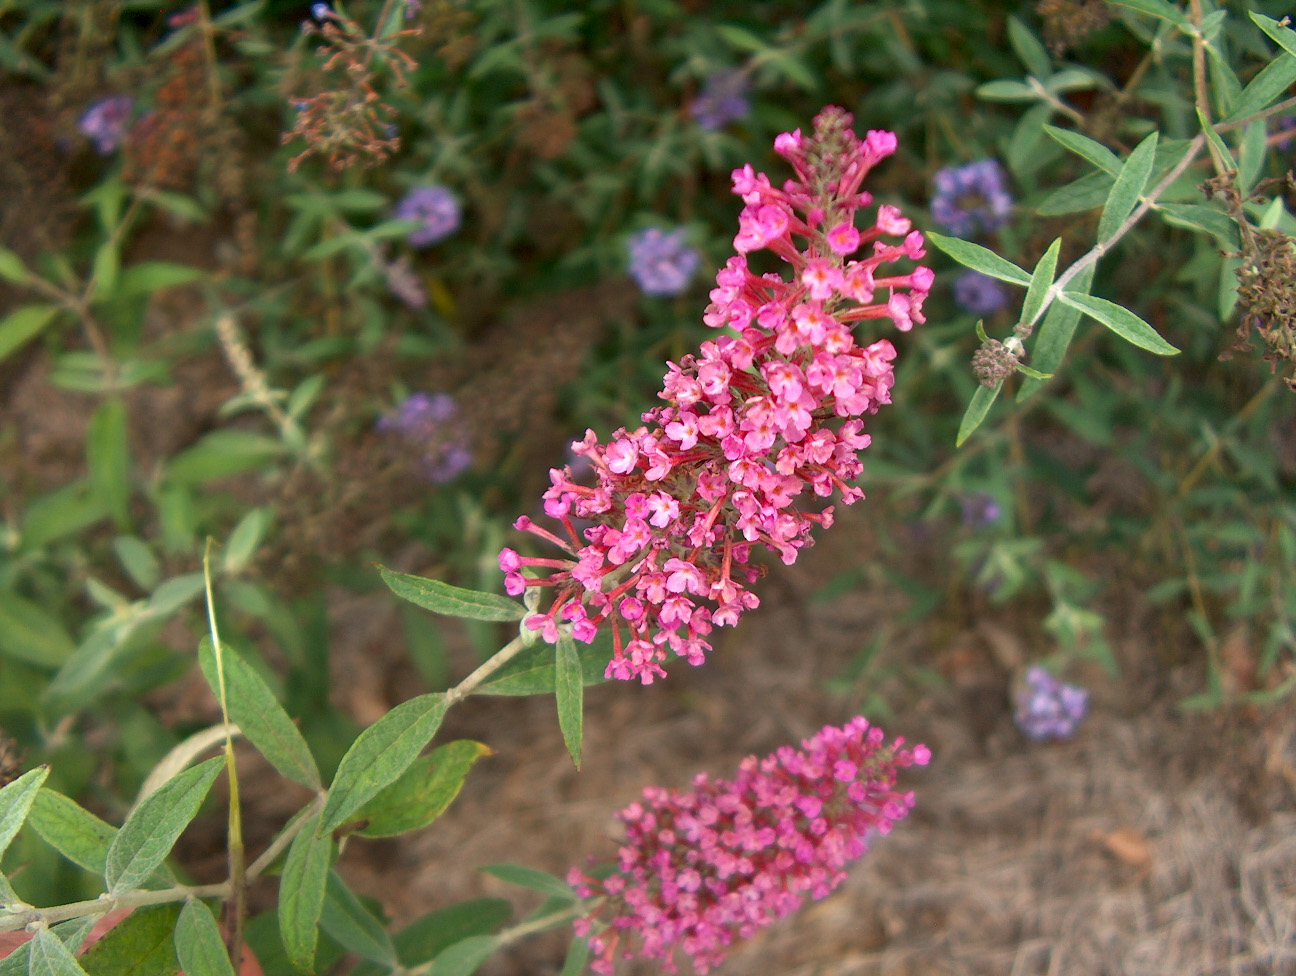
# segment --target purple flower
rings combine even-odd
[[[727,70],[714,73],[706,79],[700,92],[690,106],[690,111],[700,128],[707,131],[716,131],[730,122],[742,119],[750,112],[750,104],[747,98],[748,83],[745,71]]]
[[[119,148],[125,136],[134,100],[128,95],[117,95],[102,99],[92,104],[82,116],[78,124],[79,130],[94,142],[97,151],[102,155],[109,155]]]
[[[429,394],[420,392],[409,395],[393,412],[384,415],[378,422],[377,429],[398,436],[404,445],[418,452],[418,464],[423,476],[434,483],[443,484],[452,480],[469,467],[473,460],[467,432],[460,418],[459,406],[452,397],[444,393]]]
[[[450,236],[461,226],[461,211],[458,202],[447,188],[438,184],[413,188],[397,205],[394,214],[397,219],[414,221],[421,225],[408,236],[409,244],[416,248],[428,247]]]
[[[991,526],[998,522],[1002,515],[1002,510],[997,500],[989,493],[977,491],[966,494],[960,498],[960,505],[963,525],[967,527],[980,528]]]
[[[731,944],[792,913],[808,898],[822,899],[845,879],[845,866],[863,855],[874,834],[886,834],[913,806],[913,793],[896,790],[897,769],[930,762],[930,751],[923,744],[904,749],[902,737],[885,746],[883,733],[859,716],[842,727],[827,726],[797,749],[785,745],[766,758],[747,757],[732,781],[697,775],[689,791],[645,788],[642,799],[617,813],[627,836],[611,873],[570,869],[567,880],[582,898],[598,897],[589,914],[575,922],[577,935],[590,936],[591,968],[597,974],[611,974],[618,959],[638,957],[660,960],[666,973],[676,972],[676,951],[688,956],[696,973],[704,974],[723,961]]]
[[[1062,683],[1040,666],[1032,666],[1027,673],[1024,684],[1016,693],[1015,722],[1024,735],[1037,741],[1062,740],[1071,738],[1088,711],[1088,691],[1079,687]]]
[[[677,295],[683,291],[700,266],[700,254],[684,243],[686,231],[683,227],[667,232],[657,228],[650,228],[630,236],[627,244],[630,262],[628,271],[645,294],[661,296]]]
[[[992,159],[986,159],[958,167],[948,167],[937,171],[934,178],[936,193],[932,200],[931,209],[933,219],[956,237],[967,237],[980,228],[986,231],[997,229],[1007,221],[1012,205],[1012,199],[1006,188],[1006,174],[998,162]]]
[[[1006,306],[1008,301],[1008,294],[1006,288],[999,280],[974,270],[967,270],[956,278],[953,285],[954,296],[957,303],[967,311],[975,315],[982,316],[993,314]]]

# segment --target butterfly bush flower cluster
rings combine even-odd
[[[1034,666],[1027,672],[1024,685],[1016,694],[1015,722],[1024,735],[1036,741],[1065,740],[1073,736],[1088,710],[1088,693],[1085,689],[1061,682],[1042,667]]]
[[[92,104],[81,117],[77,128],[94,143],[96,151],[101,155],[109,155],[120,147],[125,137],[133,106],[133,99],[126,95],[117,95],[102,99]]]
[[[885,746],[883,732],[859,716],[842,727],[828,726],[796,749],[786,745],[764,759],[746,758],[732,781],[697,775],[689,791],[646,788],[642,799],[616,814],[627,834],[614,869],[600,878],[573,867],[567,879],[581,897],[600,899],[575,926],[577,934],[590,937],[594,973],[612,974],[617,960],[638,957],[660,960],[666,972],[676,972],[676,950],[689,957],[696,972],[703,974],[722,962],[730,945],[792,913],[809,898],[822,899],[843,881],[846,865],[864,855],[872,834],[886,834],[913,806],[913,794],[895,789],[898,768],[929,763],[931,751],[922,745],[903,749],[903,737]]]
[[[718,71],[708,77],[690,107],[690,112],[700,128],[706,131],[717,131],[731,122],[741,120],[749,114],[751,106],[747,96],[748,82],[746,73],[738,70]]]
[[[1012,198],[1007,189],[1007,177],[1001,165],[994,159],[986,159],[961,166],[943,168],[936,173],[934,179],[936,191],[931,203],[932,219],[956,237],[967,237],[979,230],[992,231],[1006,224],[1011,212]]]
[[[412,247],[425,248],[446,239],[459,229],[461,222],[461,211],[458,201],[446,187],[439,185],[429,185],[414,188],[399,201],[394,212],[396,219],[414,221],[419,225],[406,238]]]
[[[473,458],[466,430],[463,425],[458,404],[450,395],[443,393],[430,394],[419,392],[410,395],[392,411],[378,420],[377,430],[398,436],[402,443],[416,453],[419,470],[429,481],[439,484],[448,483],[472,465]]]
[[[671,231],[664,231],[658,228],[649,228],[635,234],[628,239],[629,273],[644,293],[653,296],[673,296],[683,292],[700,267],[700,254],[685,243],[686,229],[681,227]]]
[[[881,205],[859,227],[855,216],[872,201],[860,185],[873,166],[896,150],[895,134],[875,130],[857,138],[850,113],[830,106],[816,118],[812,134],[784,133],[774,143],[797,175],[778,188],[748,165],[733,172],[734,190],[744,201],[733,255],[719,272],[703,321],[721,333],[668,368],[660,396],[666,403],[643,414],[643,426],[617,430],[605,444],[591,431],[571,447],[596,469],[594,485],[576,483],[569,468],[553,469],[544,512],[561,523],[565,539],[524,517],[514,524],[562,548],[562,558],[528,558],[506,548],[499,555],[508,593],[518,596],[530,588],[553,588],[553,599],[523,621],[552,644],[567,627],[574,638],[590,643],[602,627],[612,630],[613,652],[606,676],[651,683],[672,654],[697,665],[704,661],[713,627],[732,626],[760,601],[748,588],[761,573],[750,561],[752,546],[761,545],[792,565],[816,526],[831,526],[834,510],[820,502],[837,492],[847,505],[864,496],[852,483],[863,470],[858,453],[871,442],[862,419],[891,401],[893,346],[885,337],[862,345],[852,330],[859,323],[885,319],[904,332],[925,320],[921,310],[934,276],[922,265],[905,272],[890,265],[923,257],[923,238],[894,206]],[[791,276],[750,271],[746,255],[765,248],[786,262]],[[577,537],[576,519],[595,523]]]

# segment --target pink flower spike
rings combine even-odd
[[[858,249],[861,239],[859,231],[853,224],[844,222],[835,226],[827,233],[826,238],[829,247],[835,254],[844,255],[852,253]]]
[[[845,879],[847,866],[866,852],[871,836],[888,832],[913,808],[913,792],[897,790],[897,771],[931,756],[924,746],[902,749],[901,740],[887,746],[861,718],[840,727],[827,726],[798,750],[785,746],[765,758],[746,758],[731,781],[698,774],[687,791],[646,787],[641,798],[618,813],[626,839],[616,860],[589,871],[572,868],[566,879],[589,904],[577,930],[590,937],[594,972],[611,973],[619,959],[659,960],[664,971],[674,973],[678,955],[687,956],[695,972],[704,973],[723,962],[733,941],[749,937],[813,899],[825,897]]]

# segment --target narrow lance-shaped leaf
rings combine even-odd
[[[1045,132],[1065,147],[1093,164],[1105,173],[1114,177],[1119,173],[1122,164],[1119,158],[1102,144],[1075,131],[1050,125],[1044,126]]]
[[[395,966],[399,961],[392,941],[382,923],[374,917],[334,870],[329,870],[327,880],[326,891],[321,920],[322,929],[340,945],[366,959],[388,966]]]
[[[1266,108],[1284,94],[1296,80],[1296,56],[1284,53],[1270,62],[1245,87],[1222,124],[1230,124],[1252,116]]]
[[[278,914],[281,937],[288,958],[296,968],[305,972],[312,972],[318,939],[318,924],[323,907],[328,873],[332,856],[332,839],[330,834],[317,834],[318,814],[312,814],[292,842],[286,858],[280,883]]]
[[[53,321],[60,309],[55,305],[38,304],[21,307],[0,319],[0,361],[14,352],[36,336]]]
[[[1296,31],[1274,19],[1254,11],[1249,11],[1250,18],[1274,41],[1278,44],[1289,54],[1296,56]]]
[[[581,750],[583,734],[583,671],[580,657],[573,639],[565,633],[558,641],[556,652],[556,670],[555,693],[560,728],[569,753],[576,768],[581,768]]]
[[[320,832],[332,831],[343,823],[369,799],[401,776],[437,732],[448,706],[444,694],[436,693],[416,697],[397,706],[360,734],[342,759],[330,788],[319,828]]]
[[[1150,177],[1158,140],[1158,133],[1153,130],[1131,153],[1117,177],[1105,204],[1099,222],[1097,238],[1100,243],[1108,241],[1137,205]]]
[[[501,595],[456,587],[437,580],[399,573],[380,567],[380,572],[386,584],[396,595],[426,609],[440,614],[480,620],[504,622],[522,619],[526,612],[520,604]]]
[[[102,498],[119,527],[125,528],[129,521],[129,504],[131,495],[130,472],[130,458],[125,401],[115,396],[101,404],[90,419],[86,443],[87,465],[91,490]]]
[[[101,916],[88,916],[69,920],[53,926],[48,930],[64,944],[73,956],[79,951],[95,924]],[[29,940],[16,948],[0,961],[0,976],[28,976],[30,969],[30,961],[33,941]]]
[[[961,446],[968,438],[982,423],[1002,387],[1002,381],[999,381],[991,388],[979,384],[961,421],[956,440],[956,447]]]
[[[108,851],[117,833],[116,829],[82,808],[74,800],[48,788],[42,788],[37,795],[29,815],[28,823],[40,837],[71,862],[94,874],[103,874]]]
[[[90,976],[174,976],[179,967],[175,945],[174,933],[181,909],[174,903],[136,909],[116,924],[81,956],[80,962]]]
[[[0,247],[0,277],[17,284],[22,284],[29,279],[30,273],[19,255],[7,248]]]
[[[1031,364],[1042,373],[1055,373],[1061,364],[1081,316],[1079,308],[1056,300],[1050,307],[1036,333],[1031,348]],[[1070,289],[1074,292],[1086,292],[1092,279],[1094,266],[1091,262],[1070,281]],[[1043,380],[1024,379],[1017,393],[1017,402],[1021,402],[1041,387]]]
[[[1174,355],[1180,351],[1167,342],[1146,322],[1136,314],[1120,305],[1095,296],[1067,291],[1061,294],[1060,300],[1076,307],[1129,342],[1157,355]]]
[[[41,928],[36,933],[31,943],[28,967],[29,976],[86,976],[86,972],[79,964],[67,946],[47,928]]]
[[[236,976],[222,937],[219,926],[213,914],[206,904],[196,899],[189,899],[182,910],[174,930],[175,950],[181,967],[187,976]]]
[[[226,698],[230,719],[239,726],[245,736],[284,777],[311,790],[318,790],[322,784],[315,761],[305,740],[294,723],[260,675],[228,643],[222,642]],[[209,636],[202,639],[199,646],[199,663],[205,678],[214,695],[220,698],[220,686],[212,640]]]
[[[23,774],[0,790],[0,856],[4,853],[26,819],[39,789],[49,774],[49,766],[40,766]]]
[[[1237,170],[1237,163],[1227,145],[1199,107],[1197,113],[1202,130],[1217,165],[1221,171]]]
[[[501,940],[495,936],[473,936],[451,946],[436,957],[427,976],[470,976],[501,946]]]
[[[8,880],[3,873],[0,873],[0,910],[9,906],[18,904],[21,900],[16,893]]]
[[[1047,293],[1053,282],[1062,238],[1057,238],[1050,246],[1035,267],[1023,304],[1020,321],[1032,323],[1042,307]]]
[[[980,245],[932,232],[926,232],[925,239],[964,266],[998,279],[1022,286],[1029,285],[1031,278],[1030,274],[1013,263]]]
[[[428,826],[442,814],[459,794],[468,773],[479,759],[492,754],[492,750],[482,743],[471,740],[458,740],[439,747],[426,756],[419,756],[401,777],[380,792],[356,811],[353,817],[366,823],[359,831],[365,837],[395,836]]]
[[[105,874],[110,894],[120,894],[138,887],[163,861],[184,829],[196,815],[202,802],[225,762],[224,756],[217,756],[181,773],[144,799],[130,814],[110,846],[105,865]]]
[[[481,871],[508,882],[540,892],[546,895],[564,900],[570,903],[577,901],[579,897],[573,889],[561,879],[549,873],[522,865],[507,863],[482,866]]]

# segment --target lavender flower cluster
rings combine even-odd
[[[462,424],[459,406],[450,395],[443,393],[430,394],[419,392],[410,395],[392,412],[378,420],[377,430],[397,436],[405,446],[416,453],[419,468],[424,477],[434,483],[441,484],[448,483],[472,465],[473,457],[467,431]]]
[[[681,227],[670,231],[664,231],[658,228],[650,228],[632,235],[627,242],[629,257],[629,273],[645,294],[655,296],[673,296],[683,292],[700,267],[700,254],[685,243],[686,229]]]
[[[1065,740],[1073,736],[1088,710],[1088,690],[1061,682],[1042,667],[1034,666],[1027,672],[1024,685],[1016,693],[1015,722],[1024,735],[1036,741]]]
[[[461,222],[461,211],[459,203],[446,187],[439,185],[428,185],[414,188],[401,199],[395,209],[394,215],[397,219],[413,221],[419,225],[408,236],[409,245],[416,248],[426,248],[445,239],[459,229]]]
[[[1001,165],[994,159],[985,159],[962,166],[940,169],[934,176],[936,191],[931,204],[931,212],[934,220],[956,237],[968,237],[978,230],[993,231],[1006,223],[1012,209],[1012,198],[1007,189],[1007,177]]]

